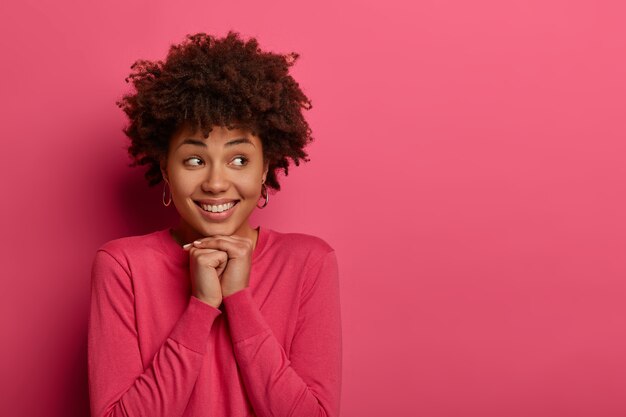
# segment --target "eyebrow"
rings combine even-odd
[[[241,144],[249,144],[255,147],[254,143],[247,138],[238,138],[230,141],[224,144],[224,147],[229,147]],[[178,146],[179,147],[185,144],[189,144],[198,146],[207,147],[205,142],[199,139],[187,138],[181,142]]]

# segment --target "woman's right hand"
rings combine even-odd
[[[184,249],[189,251],[190,259],[190,268],[192,295],[204,302],[218,309],[222,301],[222,295],[220,278],[227,264],[228,256],[226,252],[214,249],[199,249],[192,245]]]

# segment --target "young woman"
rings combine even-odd
[[[271,417],[338,416],[340,403],[342,348],[337,258],[332,247],[320,238],[302,233],[283,233],[264,227],[251,228],[248,220],[253,210],[269,205],[268,187],[279,191],[278,170],[288,173],[289,158],[298,166],[300,159],[308,161],[304,148],[313,138],[301,111],[312,106],[288,71],[299,56],[294,53],[284,55],[261,51],[255,38],[243,41],[236,32],[230,32],[223,39],[204,34],[189,35],[181,44],[172,46],[165,61],[137,61],[129,78],[135,89],[117,102],[131,122],[124,131],[130,139],[129,153],[134,159],[133,165],[147,165],[146,179],[151,186],[164,180],[163,205],[173,204],[181,217],[178,225],[144,235],[115,239],[102,245],[94,255],[88,338],[88,368],[92,417],[113,416],[176,417],[180,416]]]

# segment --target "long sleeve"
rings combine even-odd
[[[119,417],[124,416],[177,417],[183,415],[202,365],[202,359],[208,348],[210,328],[221,311],[191,296],[188,304],[167,338],[154,356],[150,366],[144,369],[140,354],[136,321],[133,286],[128,271],[108,252],[101,249],[96,252],[92,267],[91,296],[88,326],[88,372],[91,413],[92,417]]]
[[[246,288],[224,298],[225,310],[231,333],[235,355],[249,399],[257,417],[307,417],[311,416],[337,417],[339,413],[342,374],[342,344],[338,270],[335,252],[331,250],[306,271],[301,296],[297,324],[289,358],[271,330],[252,297],[250,289]]]

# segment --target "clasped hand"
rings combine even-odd
[[[190,267],[192,295],[216,308],[222,303],[223,298],[228,296],[247,287],[249,283],[253,248],[252,241],[247,238],[236,236],[215,235],[196,240],[191,244],[183,246],[185,250],[189,251],[190,257]]]

